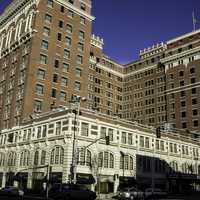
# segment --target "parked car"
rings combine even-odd
[[[143,200],[144,198],[144,193],[136,188],[134,187],[130,187],[132,188],[124,188],[119,191],[118,195],[118,199],[123,200]]]
[[[78,185],[74,184],[57,184],[53,185],[49,192],[49,197],[50,197],[56,200],[80,200],[78,199],[85,200],[95,200],[96,198],[96,193],[86,188],[84,188]]]
[[[167,196],[167,193],[158,188],[153,188],[155,189],[151,188],[147,188],[145,191],[144,195],[145,197],[145,199],[149,199],[153,197],[157,197],[159,198],[162,197],[160,198],[165,197]]]
[[[7,186],[3,188],[0,190],[1,195],[2,194],[10,195],[23,196],[24,195],[24,191],[23,191],[16,187],[12,186]]]

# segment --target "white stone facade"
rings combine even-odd
[[[89,112],[85,110],[77,120],[79,128],[75,126],[75,133],[78,140],[77,147],[82,153],[79,154],[79,161],[77,169],[77,173],[86,174],[92,174],[96,180],[105,183],[112,183],[112,187],[111,191],[108,186],[105,186],[104,191],[108,192],[116,192],[119,185],[119,177],[131,177],[136,179],[144,175],[148,178],[152,179],[152,170],[148,171],[148,166],[145,165],[147,169],[145,173],[144,160],[139,157],[145,157],[146,163],[150,157],[149,164],[152,165],[152,158],[159,160],[157,169],[162,167],[160,162],[166,163],[163,173],[155,171],[154,177],[159,179],[166,178],[166,175],[169,171],[169,166],[173,170],[185,173],[190,173],[198,175],[200,167],[199,154],[200,152],[199,141],[195,141],[189,138],[175,136],[171,137],[169,132],[168,137],[164,132],[160,139],[156,138],[154,129],[130,122],[120,120],[116,118],[111,119],[107,116]],[[19,127],[15,127],[9,130],[3,130],[0,135],[0,174],[1,188],[5,185],[8,180],[8,173],[14,173],[15,175],[19,172],[28,174],[26,187],[31,188],[33,183],[33,173],[38,172],[42,172],[46,175],[47,168],[38,168],[45,165],[50,165],[52,168],[52,173],[58,172],[62,173],[62,182],[68,182],[70,175],[70,167],[72,160],[73,137],[74,131],[74,114],[68,111],[54,111],[45,116],[36,115],[32,120]],[[110,135],[110,145],[106,145],[104,139],[99,140],[88,148],[86,152],[80,150],[96,140],[105,136]]]

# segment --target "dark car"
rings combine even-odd
[[[95,200],[96,198],[96,193],[86,188],[84,188],[78,185],[74,184],[57,184],[53,185],[49,192],[49,197],[50,197],[56,200],[91,200]]]
[[[0,190],[0,199],[7,199],[7,198],[15,200],[19,200],[23,199],[24,193],[24,192],[16,187],[12,186],[7,186],[3,188]]]

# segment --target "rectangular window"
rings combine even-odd
[[[67,63],[63,63],[63,67],[62,71],[64,72],[68,72],[69,70],[69,64]]]
[[[71,38],[69,37],[65,37],[65,43],[67,46],[71,46]]]
[[[41,69],[38,69],[37,74],[37,78],[43,80],[45,79],[45,70]]]
[[[101,127],[100,134],[100,138],[103,138],[103,140],[106,136],[106,127]]]
[[[140,147],[144,147],[144,136],[140,136]]]
[[[56,135],[60,135],[61,133],[61,122],[59,121],[60,122],[56,122]]]
[[[43,64],[47,64],[47,56],[42,54],[40,54],[40,63]]]
[[[61,91],[60,94],[60,100],[65,102],[67,98],[66,92]]]
[[[54,66],[55,68],[59,68],[59,60],[55,60]]]
[[[64,49],[64,58],[69,59],[70,57],[70,51],[66,49]]]
[[[112,141],[113,141],[113,129],[110,129],[109,127],[108,132],[109,140]]]
[[[77,64],[82,64],[83,62],[83,57],[79,55],[77,57]]]
[[[47,23],[51,23],[52,21],[52,16],[48,14],[45,14],[45,22]]]
[[[72,10],[68,10],[68,17],[73,18],[74,16],[74,12]]]
[[[71,34],[73,30],[72,25],[68,24],[66,26],[66,32],[70,34]]]
[[[64,6],[61,6],[60,9],[61,12],[64,13]]]
[[[128,133],[128,144],[131,145],[133,144],[133,135],[130,133]]]
[[[77,51],[83,52],[84,50],[84,44],[79,42],[78,45],[77,49],[79,50]]]
[[[66,87],[68,83],[68,79],[66,77],[62,77],[61,80],[61,86]]]
[[[63,34],[59,33],[57,35],[57,40],[60,41],[62,40],[62,35]]]
[[[81,89],[81,83],[76,81],[75,84],[75,89],[76,91],[80,91]]]
[[[83,31],[79,31],[78,37],[80,40],[84,40],[85,36],[85,33]]]
[[[48,50],[48,41],[42,40],[41,44],[41,48],[45,50]]]
[[[126,132],[122,132],[121,141],[123,144],[126,144]]]
[[[150,146],[150,142],[148,137],[145,137],[145,148],[149,148]]]
[[[86,9],[86,5],[83,3],[82,2],[80,6],[81,10],[85,11]]]
[[[52,89],[52,92],[51,97],[56,98],[56,89]]]
[[[58,82],[58,74],[53,74],[53,82],[56,83]]]
[[[34,111],[36,112],[40,112],[42,109],[42,101],[36,100],[34,102]]]
[[[60,20],[58,26],[60,27],[58,28],[63,28],[63,23],[64,25],[63,21]]]
[[[80,22],[81,24],[85,24],[86,23],[86,19],[84,17],[80,16]]]
[[[89,124],[84,122],[83,122],[81,124],[81,135],[84,136],[88,136],[89,132]]]
[[[76,69],[75,73],[77,77],[81,77],[82,71],[80,68],[76,68]]]
[[[46,27],[44,27],[43,32],[44,35],[46,36],[50,36],[50,28]]]
[[[53,8],[53,0],[47,0],[47,6]]]
[[[36,94],[41,95],[45,94],[44,93],[44,86],[39,84],[37,84],[36,87]]]

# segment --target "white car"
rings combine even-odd
[[[167,193],[158,188],[153,188],[155,189],[151,188],[148,188],[146,189],[144,194],[146,199],[153,197],[166,197],[167,195]]]
[[[121,200],[143,200],[144,198],[144,193],[136,188],[134,187],[130,187],[132,188],[124,188],[123,190],[119,191],[118,198]]]

